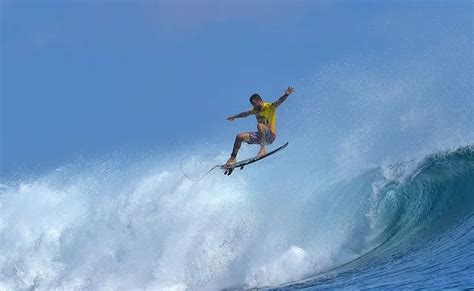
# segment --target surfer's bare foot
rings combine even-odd
[[[230,157],[226,163],[225,166],[228,167],[232,164],[236,162],[236,158],[232,157]]]
[[[233,169],[232,167],[231,169],[231,165],[235,163],[236,162],[236,158],[232,157],[230,157],[224,166],[225,172],[224,170],[224,175],[230,175],[232,173]]]
[[[265,148],[261,148],[257,154],[258,159],[259,158],[263,156],[267,153]]]

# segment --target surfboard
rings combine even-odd
[[[285,143],[285,144],[269,152],[264,155],[259,157],[255,157],[247,159],[234,163],[229,166],[223,165],[219,165],[218,168],[226,170],[224,174],[228,175],[232,174],[233,170],[237,168],[240,168],[240,170],[243,170],[245,166],[254,163],[267,157],[287,147],[288,146],[288,142]]]

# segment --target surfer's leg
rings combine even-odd
[[[225,164],[229,164],[232,163],[236,161],[236,158],[242,142],[246,142],[250,141],[250,134],[247,132],[243,133],[240,133],[236,136],[232,152],[230,157],[227,163]]]
[[[265,139],[266,135],[266,133],[268,130],[267,126],[261,123],[259,123],[258,122],[257,127],[259,134],[259,139],[260,149],[258,153],[257,152],[257,157],[260,157],[266,154],[266,146],[265,148],[266,143]]]
[[[242,142],[249,142],[250,140],[250,134],[248,133],[238,133],[236,137],[231,155],[225,165],[228,166],[236,162],[236,158]],[[229,167],[227,167],[224,173],[226,175],[230,175],[233,169]]]
[[[260,149],[258,153],[257,152],[257,157],[260,157],[265,155],[266,153],[266,149],[265,144],[261,144],[260,147]]]

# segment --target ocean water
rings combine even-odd
[[[444,47],[416,57],[401,56],[393,61],[373,59],[369,62],[351,59],[322,68],[314,76],[295,85],[297,90],[279,110],[277,146],[289,140],[287,149],[227,177],[216,170],[200,181],[191,181],[183,175],[180,166],[191,175],[199,175],[216,164],[225,162],[235,134],[234,129],[220,135],[179,145],[176,149],[157,149],[136,153],[118,151],[106,156],[85,158],[67,162],[54,169],[36,170],[2,178],[0,188],[0,290],[205,290],[262,288],[277,289],[300,288],[358,288],[411,289],[474,288],[474,111],[472,75],[471,41],[459,39]],[[244,144],[239,158],[253,156],[258,149]],[[250,130],[243,125],[236,130]],[[459,52],[467,54],[461,59]]]
[[[270,197],[281,191],[291,193],[291,183],[283,183],[264,189],[252,184],[239,170],[232,179],[216,173],[197,183],[184,178],[176,167],[174,172],[149,168],[155,161],[125,169],[115,164],[71,165],[26,182],[2,186],[0,198],[0,290],[37,289],[147,289],[200,290],[260,288],[468,288],[474,285],[474,146],[463,146],[399,164],[373,168],[343,181],[318,184],[313,192],[290,196]],[[285,175],[283,169],[274,175]]]
[[[356,250],[359,254],[355,259],[334,269],[298,283],[286,285],[286,287],[309,288],[313,287],[322,288],[411,288],[445,289],[450,288],[472,288],[474,281],[474,156],[473,147],[464,147],[451,152],[440,153],[429,156],[403,176],[387,179],[382,170],[377,169],[349,182],[349,189],[354,189],[358,185],[369,186],[382,177],[383,183],[372,193],[373,197],[362,197],[361,193],[371,193],[368,188],[357,194],[357,198],[364,200],[366,205],[361,207],[356,217],[358,228],[366,215],[369,220],[369,229],[364,230],[362,245]],[[354,228],[355,233],[361,231]]]

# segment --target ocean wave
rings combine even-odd
[[[383,264],[397,265],[397,261],[402,261],[414,252],[429,253],[433,256],[450,251],[448,245],[452,248],[452,257],[459,251],[465,254],[466,250],[457,249],[466,244],[467,234],[473,226],[469,223],[474,217],[474,149],[471,145],[460,148],[431,155],[421,159],[373,169],[347,182],[339,183],[329,189],[326,195],[345,196],[354,205],[357,196],[360,200],[359,206],[353,209],[352,219],[357,221],[352,228],[347,243],[340,247],[356,254],[352,259],[296,283],[285,284],[284,286],[301,287],[314,286],[335,288],[345,286],[346,274],[351,274],[352,286],[374,287],[378,285],[364,285],[353,278],[365,270]],[[426,261],[426,258],[411,257],[414,262]],[[433,245],[433,241],[443,241]],[[412,270],[416,270],[417,266],[411,266]],[[449,234],[455,230],[456,234]],[[365,277],[364,281],[370,281]]]
[[[286,285],[296,281],[313,282],[318,278],[396,260],[455,229],[474,214],[474,150],[471,145],[431,155],[422,159],[372,169],[352,179],[315,185],[311,180],[295,185],[269,178],[254,181],[245,170],[232,179],[223,180],[221,175],[212,175],[200,182],[192,182],[182,176],[176,162],[138,165],[105,163],[63,168],[35,179],[3,184],[0,191],[0,289],[115,289],[128,288],[163,289],[206,289],[243,288]],[[455,237],[460,240],[467,239],[461,235]]]

